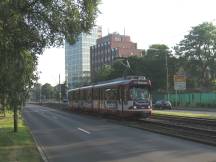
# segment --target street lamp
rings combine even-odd
[[[166,49],[161,49],[153,48],[149,48],[149,50],[160,51],[165,51],[166,52],[165,55],[165,63],[166,77],[166,86],[167,100],[169,100],[169,84],[168,69],[168,59],[167,55],[168,57],[168,52],[170,52]]]
[[[41,98],[42,96],[41,95],[42,91],[41,93],[42,89],[41,91],[42,87],[42,85],[40,83],[39,87],[40,85],[39,90],[39,96],[40,104],[42,104],[42,102]]]
[[[124,57],[116,57],[115,60],[122,60],[127,62],[125,63],[124,63],[120,61],[120,64],[124,66],[125,68],[126,66],[126,68],[123,73],[123,76],[125,79],[126,75],[125,74],[127,69],[128,69],[133,73],[132,69],[131,68],[130,64],[128,60],[128,58]]]
[[[169,86],[169,82],[168,71],[168,62],[167,57],[168,53],[166,53],[165,55],[165,59],[166,73],[166,88],[167,96],[167,100],[169,100],[169,88],[168,90]]]
[[[60,73],[59,75],[59,104],[61,104],[61,86],[60,77]]]

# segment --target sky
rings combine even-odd
[[[152,44],[166,44],[171,48],[184,38],[184,35],[188,34],[192,27],[207,21],[212,22],[216,25],[216,0],[101,0],[101,4],[99,6],[100,13],[96,21],[96,25],[102,26],[103,36],[107,35],[109,33],[117,32],[124,35],[124,28],[125,30],[125,34],[130,36],[132,41],[137,43],[139,49],[147,49]],[[64,56],[65,52],[64,47],[60,48],[55,48],[45,49],[44,53],[39,58],[38,70],[40,74],[39,82],[43,84],[48,83],[54,86],[58,84],[59,80],[59,73],[61,77],[61,83],[63,83],[65,79],[64,68],[65,68],[64,61]]]

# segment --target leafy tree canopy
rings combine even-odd
[[[98,12],[97,7],[100,0],[21,0],[1,0],[0,3],[0,98],[0,102],[6,102],[12,107],[14,107],[15,119],[16,117],[16,107],[20,105],[23,100],[24,94],[28,91],[27,88],[31,86],[30,80],[32,81],[35,77],[33,72],[37,63],[37,54],[41,54],[45,47],[58,46],[63,44],[63,40],[65,39],[70,43],[74,43],[81,32],[89,32],[94,25],[94,21]],[[28,62],[30,63],[28,67]]]
[[[168,46],[167,46],[163,44],[154,44],[150,46],[149,47],[149,48],[146,53],[145,58],[145,59],[150,60],[159,60],[157,59],[165,60],[166,55],[168,56],[170,54]]]
[[[80,1],[70,0],[21,0],[17,1],[11,0],[1,0],[0,5],[0,37],[4,37],[2,41],[7,41],[7,44],[3,43],[5,47],[16,48],[24,48],[32,52],[40,54],[45,46],[50,47],[48,46],[61,45],[65,37],[70,43],[74,43],[78,35],[82,32],[89,32],[89,29],[93,27],[96,16],[98,12],[97,8],[98,0],[82,0]]]
[[[190,73],[189,75],[193,75],[191,73],[197,74],[196,78],[199,78],[198,83],[199,81],[201,86],[205,86],[209,83],[210,79],[210,75],[212,80],[213,79],[215,78],[216,60],[216,28],[213,24],[208,22],[205,22],[201,24],[192,28],[189,34],[185,35],[184,39],[175,47],[176,54],[183,58],[185,62],[186,69],[193,69]]]

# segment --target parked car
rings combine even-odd
[[[156,103],[154,105],[155,108],[166,109],[172,109],[172,105],[170,101],[164,100],[160,100],[156,101]]]

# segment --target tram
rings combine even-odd
[[[141,115],[147,117],[151,115],[152,111],[151,87],[151,82],[143,76],[130,76],[123,78],[114,80],[103,83],[72,89],[68,91],[69,107],[74,111],[82,111],[102,113],[104,114],[121,115],[127,116],[134,115]]]

